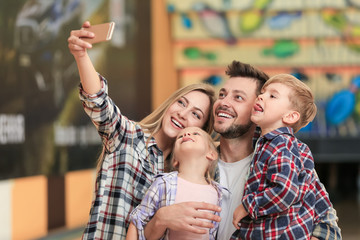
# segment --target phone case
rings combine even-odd
[[[92,44],[96,43],[110,40],[112,36],[115,24],[114,22],[108,22],[110,23],[105,23],[101,24],[93,25],[88,28],[83,28],[94,33],[96,37],[92,38],[84,38],[82,39]]]

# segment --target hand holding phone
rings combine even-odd
[[[88,43],[92,44],[104,41],[107,41],[111,39],[113,32],[115,24],[114,22],[108,22],[110,23],[105,23],[101,24],[93,25],[88,28],[83,28],[83,29],[94,33],[96,37],[92,38],[82,38],[83,40],[88,42]]]

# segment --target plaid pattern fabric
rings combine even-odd
[[[154,181],[145,195],[140,205],[139,205],[132,211],[131,216],[131,220],[138,229],[138,240],[145,240],[144,231],[144,227],[156,213],[156,211],[162,207],[171,205],[175,203],[176,194],[177,186],[177,178],[178,172],[174,170],[174,172],[159,174]],[[218,193],[218,206],[221,206],[222,194],[222,187],[216,182],[212,181],[211,184],[214,186]],[[209,234],[210,240],[214,240],[216,236],[217,230],[219,223],[214,221],[213,220],[214,228],[211,228]],[[167,232],[166,232],[161,239],[165,239]],[[220,215],[217,212],[216,215]]]
[[[313,231],[313,236],[318,238],[320,240],[341,240],[342,238],[341,233],[341,229],[338,227],[337,222],[338,219],[336,213],[335,209],[331,208],[327,213],[325,217],[322,219],[320,221],[315,227]]]
[[[338,219],[336,212],[336,210],[332,207],[331,207],[324,217],[320,218],[320,223],[316,224],[313,231],[312,236],[316,237],[320,240],[341,240],[342,238],[341,233],[341,229],[339,228],[337,223]],[[316,181],[316,188],[319,189],[326,189],[320,181]],[[321,194],[320,193],[316,196],[321,198]],[[315,206],[315,211],[317,207],[318,206]],[[317,175],[316,176],[318,179]]]
[[[262,137],[257,142],[253,161],[251,165],[249,177],[245,187],[245,193],[242,202],[249,215],[241,221],[240,230],[235,233],[234,239],[240,238],[243,239],[309,239],[312,234],[314,224],[318,223],[332,206],[325,190],[317,177],[314,173],[314,164],[312,155],[307,145],[296,139],[291,128],[280,128]]]
[[[155,175],[163,172],[164,167],[163,156],[161,150],[157,146],[154,139],[150,139],[147,146],[146,145],[149,135],[143,131],[139,125],[123,116],[118,108],[109,97],[107,93],[107,82],[104,78],[100,76],[102,88],[97,94],[89,95],[85,93],[80,85],[80,98],[83,104],[85,111],[90,117],[102,139],[103,145],[105,149],[104,159],[96,180],[95,191],[95,197],[92,203],[90,213],[90,217],[83,235],[83,239],[125,239],[128,226],[130,222],[130,213],[141,201],[146,191],[150,186]]]

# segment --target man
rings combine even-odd
[[[235,228],[232,223],[234,210],[241,202],[245,183],[253,152],[253,139],[256,126],[250,120],[252,109],[256,98],[260,91],[262,86],[269,77],[263,72],[249,65],[234,60],[225,73],[230,77],[219,91],[219,96],[213,107],[213,112],[215,117],[214,126],[215,131],[220,134],[220,142],[219,151],[220,155],[219,168],[220,184],[229,189],[231,193],[225,193],[223,198],[220,216],[221,218],[217,239],[222,240],[237,239]],[[200,209],[206,209],[212,211],[217,211],[216,207],[210,204],[190,202],[188,203],[176,204],[160,209],[148,224],[146,230],[151,232],[166,228],[191,231],[197,233],[202,233],[205,231],[197,227],[204,227],[208,228],[213,227],[211,223],[200,220],[202,218],[218,221],[219,219],[214,215],[208,212],[198,211]],[[327,215],[326,222],[322,222],[316,226],[313,232],[313,239],[341,239],[340,230],[337,225],[337,218],[334,208]]]
[[[219,169],[220,184],[230,190],[230,193],[224,194],[221,215],[221,220],[218,232],[218,239],[230,239],[231,235],[236,230],[232,223],[234,211],[241,201],[243,194],[249,167],[251,162],[254,149],[252,141],[256,127],[250,120],[252,110],[257,96],[260,92],[262,86],[269,77],[263,72],[256,69],[249,65],[234,61],[227,69],[226,74],[230,77],[219,91],[219,96],[213,107],[214,121],[214,130],[220,134],[220,144],[219,148],[220,158],[218,165]]]

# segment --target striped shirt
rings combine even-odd
[[[264,136],[259,138],[255,149],[254,158],[250,167],[250,173],[245,187],[245,191],[242,203],[249,215],[242,220],[240,225],[239,236],[243,239],[310,239],[315,224],[320,222],[332,206],[327,193],[314,172],[314,163],[312,155],[307,145],[296,139],[291,128],[287,128],[283,127],[269,133]]]
[[[141,201],[146,191],[150,186],[154,176],[164,171],[163,153],[156,144],[155,139],[151,138],[146,146],[150,134],[144,132],[139,125],[123,116],[118,108],[108,96],[107,80],[100,76],[102,87],[98,93],[89,95],[80,87],[80,98],[83,104],[85,111],[91,119],[101,137],[105,151],[103,162],[96,178],[95,193],[90,212],[90,217],[83,235],[82,239],[125,239],[128,226],[130,222],[130,213]]]
[[[143,199],[141,203],[131,214],[131,220],[134,224],[138,230],[138,240],[145,240],[144,232],[144,228],[154,215],[155,215],[156,211],[162,207],[168,206],[174,204],[176,198],[178,171],[173,172],[160,174],[155,178],[154,182],[151,186]],[[217,191],[218,195],[218,200],[217,205],[221,206],[223,188],[217,183],[211,180],[211,183]],[[216,236],[217,230],[219,223],[213,220],[214,227],[210,229],[209,234],[209,239],[214,240]],[[167,230],[161,239],[166,239],[167,234]],[[214,213],[219,216],[218,212]]]

